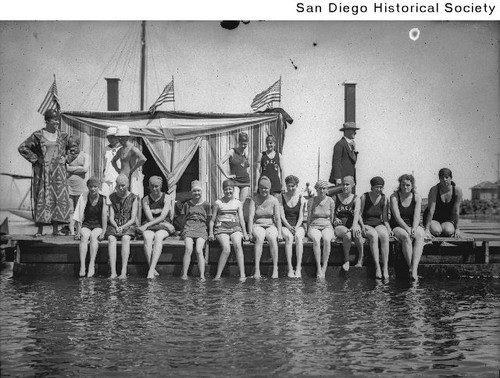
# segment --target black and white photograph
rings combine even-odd
[[[500,23],[495,20],[311,20],[304,14],[302,21],[230,20],[68,20],[0,20],[0,208],[2,269],[0,276],[0,374],[4,377],[271,376],[494,377],[500,372]]]

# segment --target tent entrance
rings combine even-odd
[[[168,187],[167,182],[167,178],[163,175],[162,171],[156,162],[148,148],[144,142],[141,137],[142,154],[143,153],[147,160],[142,167],[142,172],[144,177],[143,179],[144,195],[148,195],[150,193],[149,186],[149,178],[152,176],[159,176],[163,178],[162,192],[167,192]]]
[[[191,182],[194,180],[199,180],[200,165],[199,164],[199,147],[193,156],[186,169],[179,180],[177,184],[176,193],[176,199],[182,201],[191,198]]]

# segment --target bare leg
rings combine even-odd
[[[338,226],[336,227],[335,228],[335,235],[340,238],[342,238],[342,245],[344,257],[344,263],[341,267],[345,270],[343,271],[348,271],[350,267],[350,250],[352,243],[351,234],[348,229],[344,226]]]
[[[242,232],[235,232],[231,234],[231,238],[235,251],[237,262],[239,268],[240,274],[240,281],[244,281],[246,279],[244,261],[244,257],[242,245],[242,240],[243,236]]]
[[[58,235],[59,231],[59,223],[56,221],[52,221],[53,233],[53,235]]]
[[[184,243],[185,241],[185,252],[183,258],[183,266],[181,279],[185,280],[189,279],[188,278],[187,274],[191,260],[191,256],[193,251],[193,245],[194,243],[192,238],[188,237],[186,237]],[[198,259],[198,265],[200,265],[199,260],[199,256]]]
[[[243,187],[241,188],[240,189],[239,198],[241,203],[244,204],[250,193],[250,187]]]
[[[370,250],[371,250],[374,263],[375,267],[375,278],[377,279],[381,279],[382,277],[382,272],[380,266],[379,253],[378,238],[378,234],[376,230],[372,227],[370,226],[366,226],[367,228],[366,236],[369,242]]]
[[[273,225],[272,227],[268,227],[266,230],[266,238],[268,241],[271,255],[273,263],[273,269],[272,278],[278,278],[278,253],[277,230]]]
[[[424,242],[425,231],[421,227],[417,227],[415,234],[415,238],[413,242],[413,252],[411,264],[411,275],[414,280],[418,280],[418,266],[423,252]]]
[[[86,268],[86,259],[88,248],[88,243],[90,236],[91,232],[90,229],[86,228],[87,227],[82,227],[80,233],[79,253],[80,255],[80,270],[79,274],[80,278],[85,276]]]
[[[356,264],[355,267],[361,267],[363,266],[364,252],[364,241],[361,235],[357,237],[354,237],[354,242],[357,248],[358,252],[358,259]]]
[[[450,237],[454,235],[455,231],[455,226],[450,222],[445,222],[441,224],[442,229],[442,233],[441,236],[446,237]]]
[[[388,263],[389,257],[389,234],[387,229],[384,225],[380,225],[375,228],[378,234],[378,237],[380,241],[381,258],[382,262],[382,268],[383,278],[387,280],[389,279]]]
[[[309,238],[312,240],[313,244],[313,251],[316,263],[317,269],[317,278],[322,278],[325,276],[324,275],[321,264],[321,237],[322,235],[320,230],[310,228],[308,234]]]
[[[95,273],[95,262],[98,249],[98,236],[102,233],[102,229],[100,228],[96,228],[90,232],[90,260],[87,277],[93,277]]]
[[[291,278],[295,277],[295,274],[293,269],[292,260],[292,251],[293,247],[294,235],[287,228],[283,227],[282,232],[285,243],[285,252],[288,268],[288,277]]]
[[[159,230],[155,232],[153,250],[150,267],[148,273],[147,278],[153,278],[157,275],[156,268],[159,258],[162,252],[163,246],[163,240],[169,235],[168,231],[164,230]]]
[[[153,245],[153,241],[155,236],[155,232],[150,230],[147,230],[143,232],[143,236],[144,244],[143,243],[144,254],[149,267],[151,265],[151,261]]]
[[[111,273],[110,278],[115,278],[117,277],[116,266],[117,246],[117,240],[115,236],[110,235],[108,238],[108,249],[110,265]]]
[[[196,250],[197,256],[198,268],[200,272],[200,276],[201,280],[205,281],[205,262],[204,253],[205,239],[198,237],[196,240]]]
[[[412,247],[412,243],[410,237],[410,236],[405,230],[400,227],[395,227],[393,230],[395,237],[401,242],[403,255],[406,261],[409,268],[411,268],[412,264],[412,253],[413,255]]]
[[[214,280],[220,280],[221,276],[222,273],[227,261],[228,257],[230,253],[230,239],[229,235],[225,234],[220,234],[216,236],[216,237],[220,244],[222,251],[221,249],[221,254],[219,258],[216,276],[215,275]]]
[[[439,221],[432,220],[430,226],[430,231],[433,236],[437,237],[441,236],[443,231],[441,223],[437,222]]]
[[[254,251],[255,257],[255,271],[253,277],[254,278],[259,278],[261,277],[260,268],[260,262],[262,254],[263,246],[264,241],[266,232],[263,228],[258,226],[254,226],[253,233],[253,234],[255,238]]]
[[[305,231],[304,228],[300,227],[296,232],[295,236],[296,250],[296,264],[295,277],[297,278],[301,278],[302,256],[303,258],[303,239],[305,235]]]
[[[331,244],[332,240],[335,238],[335,233],[333,229],[331,228],[326,228],[322,231],[323,249],[323,255],[322,264],[323,277],[324,275],[325,277],[328,264],[331,248]]]
[[[123,235],[121,239],[121,244],[122,242],[121,249],[122,265],[121,272],[120,276],[117,278],[124,279],[128,276],[127,275],[128,262],[130,251],[130,244],[131,236],[129,235]]]

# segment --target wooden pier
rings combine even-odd
[[[444,278],[475,277],[500,277],[500,231],[497,224],[490,228],[481,227],[481,233],[463,235],[460,239],[450,238],[434,238],[426,244],[419,269],[421,277]],[[21,276],[47,274],[54,275],[78,275],[79,263],[78,241],[69,236],[44,236],[38,239],[28,235],[6,235],[2,238],[16,248],[13,275]],[[160,274],[181,275],[184,247],[184,242],[177,237],[170,237],[165,240],[163,250],[157,268]],[[146,276],[148,266],[144,257],[142,240],[132,240],[131,246],[128,271],[130,275]],[[353,267],[357,259],[358,252],[353,243],[351,251],[351,268],[348,275],[366,277],[374,277],[374,268],[369,246],[365,244],[363,268]],[[408,269],[402,255],[399,243],[393,240],[391,246],[389,262],[391,269],[391,274],[400,277],[407,275]],[[333,242],[327,275],[335,275],[342,274],[343,255],[341,243],[337,240]],[[221,250],[218,242],[209,242],[205,249],[207,275],[214,277]],[[303,276],[315,277],[316,273],[315,263],[311,241],[306,241],[304,246],[303,265]],[[96,275],[101,276],[109,276],[107,241],[101,241],[96,261]],[[246,271],[247,276],[252,274],[254,263],[253,243],[243,242]],[[261,262],[262,275],[270,275],[272,270],[272,261],[267,244],[265,244]],[[286,277],[286,260],[283,242],[279,244],[279,270],[280,276]],[[223,275],[237,275],[238,271],[234,254],[232,252]],[[190,274],[198,275],[196,253],[193,252]],[[118,243],[118,270],[121,265],[120,256],[120,243]]]

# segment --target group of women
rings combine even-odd
[[[184,203],[181,213],[183,220],[181,236],[185,244],[182,278],[186,280],[193,250],[196,251],[201,280],[205,277],[204,247],[208,240],[218,240],[221,250],[215,280],[220,279],[233,245],[241,279],[246,279],[242,241],[249,240],[254,242],[254,278],[261,278],[260,265],[264,241],[268,242],[273,263],[272,278],[278,278],[278,243],[284,240],[288,272],[288,277],[301,277],[304,238],[308,237],[312,242],[318,278],[324,278],[327,270],[332,240],[341,239],[344,257],[343,270],[348,272],[351,244],[355,243],[359,252],[356,266],[363,264],[364,238],[368,241],[375,265],[376,279],[388,279],[389,240],[393,237],[400,241],[411,279],[418,279],[418,267],[424,245],[425,236],[459,236],[458,217],[462,193],[452,180],[452,172],[445,167],[439,171],[439,184],[430,189],[429,204],[423,218],[423,228],[420,224],[422,200],[415,190],[415,178],[407,173],[399,177],[399,187],[388,199],[383,192],[385,181],[379,176],[370,179],[371,191],[358,196],[354,193],[355,179],[350,176],[342,178],[342,192],[333,197],[327,196],[330,183],[320,180],[315,184],[316,195],[308,199],[298,192],[299,179],[291,174],[285,178],[281,155],[276,150],[276,139],[271,135],[266,138],[266,148],[258,162],[256,194],[250,197],[250,177],[248,173],[249,163],[246,154],[248,135],[240,132],[237,147],[230,150],[219,162],[218,167],[227,178],[222,185],[224,195],[211,206],[203,200],[202,185],[196,180],[191,183],[192,198]],[[149,194],[140,199],[130,191],[130,175],[119,172],[114,191],[107,197],[100,194],[101,180],[92,176],[86,183],[87,190],[82,193],[82,183],[85,171],[74,166],[88,167],[88,156],[79,150],[79,143],[58,130],[58,112],[49,111],[45,114],[46,128],[31,135],[19,148],[20,153],[34,165],[34,188],[35,222],[48,223],[52,221],[54,234],[58,234],[57,223],[67,221],[69,213],[74,210],[71,218],[76,222],[75,238],[80,240],[80,276],[92,277],[95,273],[95,261],[99,241],[107,238],[112,277],[126,278],[131,239],[140,235],[144,241],[144,253],[149,266],[147,277],[152,278],[158,275],[156,267],[163,248],[163,240],[176,232],[172,221],[174,214],[169,196],[162,192],[162,177],[154,176],[149,178]],[[78,188],[80,195],[64,192],[62,167],[67,165],[72,189]],[[121,240],[121,272],[116,274],[117,240]],[[248,223],[243,217],[243,203],[250,198]],[[90,262],[87,269],[85,260],[90,246]],[[74,203],[73,207],[63,199],[70,196]],[[229,173],[225,172],[224,165],[228,160],[230,169]],[[294,243],[296,255],[294,268],[292,256]]]

